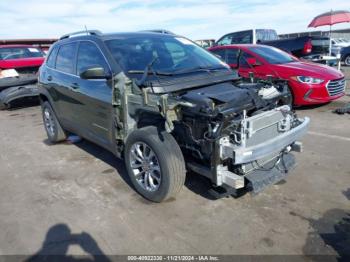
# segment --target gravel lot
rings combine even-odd
[[[149,203],[132,190],[129,184],[123,162],[115,159],[113,155],[93,144],[85,141],[75,144],[66,143],[51,145],[47,142],[39,106],[9,111],[0,111],[0,177],[0,254],[23,254],[28,255],[48,253],[75,254],[97,253],[110,254],[295,254],[350,254],[350,115],[335,115],[330,111],[349,102],[350,97],[346,96],[335,102],[318,107],[297,109],[299,114],[310,116],[312,121],[309,134],[304,138],[304,153],[297,155],[298,165],[285,182],[272,186],[257,196],[246,195],[238,199],[230,198],[212,200],[208,194],[208,181],[195,174],[189,174],[184,188],[176,200],[160,204]],[[350,69],[346,75],[350,79]]]

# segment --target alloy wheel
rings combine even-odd
[[[145,191],[153,192],[157,191],[160,185],[161,181],[161,172],[159,162],[156,155],[153,151],[150,146],[143,142],[136,142],[131,146],[130,155],[130,165],[137,182]]]
[[[55,134],[55,125],[54,120],[52,114],[48,108],[45,108],[44,111],[44,121],[45,127],[47,131],[50,135],[50,136],[54,136]]]

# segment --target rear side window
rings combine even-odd
[[[256,32],[256,40],[257,42],[266,41],[278,40],[278,36],[275,30],[269,29],[257,29]]]
[[[78,75],[84,71],[89,68],[96,67],[103,67],[106,73],[108,72],[108,66],[101,52],[97,47],[96,45],[90,42],[85,41],[81,42],[80,42],[79,46],[77,62],[77,69]]]
[[[55,67],[55,63],[57,54],[58,48],[56,45],[55,48],[54,46],[48,57],[46,63],[48,67],[53,68]]]
[[[240,44],[248,44],[252,43],[253,39],[253,31],[251,30],[246,30],[248,31],[243,31],[237,32],[227,35],[223,38],[219,40],[217,44],[220,45]]]
[[[238,49],[227,49],[226,52],[226,63],[231,64],[236,64],[238,63],[238,59],[239,51]]]
[[[221,39],[217,42],[217,45],[227,45],[231,44],[233,35],[231,34],[229,35],[228,35]]]
[[[71,74],[75,74],[75,57],[77,45],[77,43],[70,43],[61,46],[58,51],[56,62],[56,69],[63,72]]]
[[[212,50],[211,52],[217,56],[221,57],[219,58],[225,61],[226,63],[225,58],[225,49],[218,49],[216,50]]]

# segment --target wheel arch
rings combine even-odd
[[[139,110],[141,111],[138,111],[136,120],[137,126],[138,129],[149,126],[155,126],[164,130],[165,130],[165,118],[158,112],[149,111],[143,110]]]

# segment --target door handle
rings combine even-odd
[[[71,86],[70,85],[72,91],[77,91],[75,90],[79,89],[79,87],[78,83],[72,83]]]
[[[48,77],[47,75],[47,80],[50,81],[52,81],[52,76],[50,74]]]

